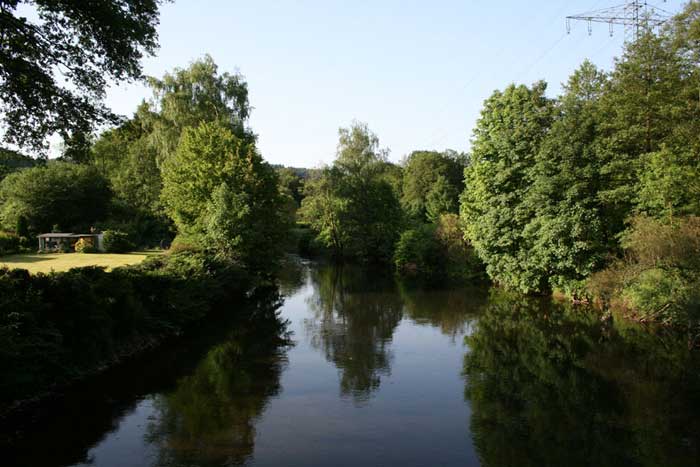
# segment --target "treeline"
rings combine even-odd
[[[148,82],[155,96],[143,102],[132,117],[95,138],[88,134],[75,134],[65,141],[62,157],[28,168],[13,170],[0,182],[0,221],[2,229],[26,238],[54,230],[81,231],[110,229],[124,232],[135,245],[146,247],[169,245],[174,236],[180,248],[206,250],[262,272],[278,257],[291,215],[289,208],[296,193],[281,191],[277,171],[263,160],[256,148],[256,137],[247,125],[250,109],[246,83],[239,74],[220,73],[212,58],[207,56],[184,69],[177,69],[160,79],[150,78]]]
[[[340,128],[337,156],[332,164],[312,172],[302,183],[302,198],[296,220],[311,229],[313,235],[301,237],[301,251],[313,254],[325,254],[342,261],[357,261],[363,263],[394,264],[399,272],[407,277],[430,283],[468,280],[481,275],[481,267],[461,232],[457,216],[459,195],[463,188],[463,171],[467,163],[466,155],[452,151],[414,151],[398,165],[388,161],[388,150],[380,147],[378,137],[363,123],[355,122],[348,128]]]
[[[697,227],[700,210],[700,80],[698,36],[700,4],[693,2],[661,32],[642,31],[636,40],[628,43],[611,72],[604,72],[586,61],[569,79],[560,98],[547,98],[543,81],[529,87],[512,85],[487,99],[474,133],[471,163],[465,172],[466,188],[462,196],[461,216],[467,236],[486,266],[489,276],[498,284],[525,292],[560,291],[577,299],[606,299],[612,297],[619,304],[649,318],[658,314],[669,319],[680,314],[697,313],[700,302],[700,271],[697,262],[700,231]]]
[[[609,73],[585,61],[563,86],[562,96],[549,98],[544,81],[529,86],[513,85],[495,92],[486,100],[473,134],[471,153],[467,155],[414,152],[400,165],[390,164],[376,137],[361,123],[341,131],[336,161],[305,184],[299,217],[317,233],[316,241],[339,257],[351,257],[366,261],[393,261],[402,274],[416,277],[463,280],[479,277],[483,266],[489,278],[499,286],[527,293],[558,293],[579,301],[596,301],[626,309],[640,318],[680,322],[700,314],[700,230],[698,226],[700,211],[700,46],[700,3],[692,2],[660,32],[642,31],[636,40],[629,42]]]
[[[249,108],[247,84],[240,74],[220,73],[210,56],[148,82],[154,97],[143,102],[132,117],[95,138],[79,127],[65,134],[64,159],[9,173],[0,184],[0,224],[20,237],[51,229],[111,228],[125,232],[136,245],[173,244],[175,250],[201,251],[264,275],[270,272],[283,249],[297,244],[301,252],[330,255],[340,260],[389,264],[406,277],[432,283],[479,280],[487,276],[499,286],[528,293],[560,293],[577,300],[593,300],[623,306],[645,319],[676,320],[700,309],[698,257],[700,114],[700,33],[700,3],[693,1],[660,32],[642,31],[634,42],[629,42],[609,73],[586,61],[564,85],[561,97],[548,97],[545,82],[511,86],[493,93],[485,102],[473,135],[471,153],[414,151],[399,164],[391,163],[377,136],[362,122],[340,130],[336,159],[328,166],[312,170],[274,167],[264,162],[256,146],[256,136],[248,126]]]

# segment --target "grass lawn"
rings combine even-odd
[[[74,267],[95,266],[104,266],[109,270],[116,267],[139,263],[149,256],[161,254],[161,251],[155,250],[120,254],[112,254],[100,253],[92,254],[70,253],[24,254],[12,255],[0,257],[0,267],[5,266],[12,268],[18,268],[27,269],[31,273],[58,271],[66,271]]]

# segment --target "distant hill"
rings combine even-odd
[[[21,153],[10,149],[0,147],[0,165],[13,169],[21,168],[32,167],[37,164],[36,160]]]
[[[9,174],[20,169],[32,167],[38,163],[38,161],[30,157],[24,155],[16,151],[0,147],[0,182]]]
[[[277,170],[286,169],[293,171],[296,176],[302,179],[308,179],[313,173],[317,172],[317,169],[313,169],[296,167],[288,167],[281,164],[272,164],[272,167]]]

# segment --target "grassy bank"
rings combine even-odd
[[[123,254],[101,253],[89,254],[67,253],[17,254],[0,257],[0,267],[25,269],[34,274],[38,273],[63,272],[73,268],[80,267],[96,266],[103,267],[109,270],[119,267],[137,264],[149,257],[161,254],[160,250],[151,250],[149,251],[135,252]]]
[[[232,264],[217,261],[203,254],[181,253],[153,257],[139,265],[117,268],[110,272],[100,267],[91,267],[34,275],[20,269],[0,269],[0,371],[3,377],[0,383],[0,413],[16,405],[17,401],[39,396],[76,379],[113,365],[124,357],[154,346],[169,336],[177,335],[193,324],[203,319],[221,304],[244,300],[247,292],[253,287],[253,282],[246,272]]]

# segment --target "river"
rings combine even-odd
[[[688,351],[683,336],[610,319],[586,309],[479,288],[424,291],[399,284],[392,276],[355,268],[294,261],[285,269],[279,293],[260,300],[252,319],[211,326],[74,388],[29,422],[3,458],[3,465],[40,466],[371,466],[693,466],[700,465],[700,373],[697,355]],[[287,322],[284,329],[275,316]]]

